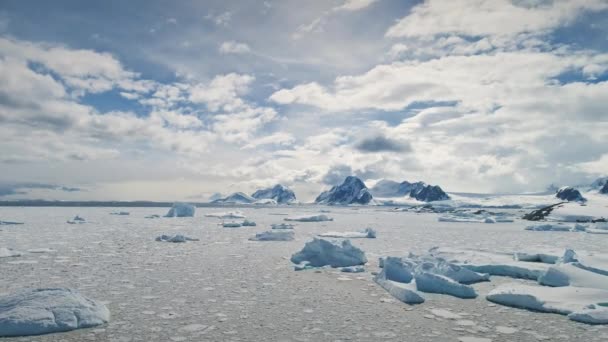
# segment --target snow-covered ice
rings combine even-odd
[[[320,215],[304,216],[300,216],[283,218],[286,221],[308,222],[316,222],[333,221],[333,218],[328,217],[327,215],[321,214]]]
[[[336,238],[376,238],[376,231],[373,229],[368,227],[364,230],[360,232],[328,232],[319,234],[319,236],[323,237]]]
[[[334,267],[341,267],[361,265],[365,264],[367,261],[365,254],[362,250],[351,244],[350,240],[332,241],[317,238],[313,238],[313,240],[306,243],[302,250],[292,255],[291,260],[293,263],[298,264],[305,262],[314,267],[319,267],[327,265]]]
[[[417,290],[424,292],[443,294],[450,295],[461,298],[473,298],[477,297],[477,293],[471,286],[459,283],[445,276],[427,272],[417,272],[414,277]]]
[[[165,216],[166,217],[193,217],[195,213],[196,207],[193,205],[186,203],[174,203],[172,207],[169,211]]]
[[[40,289],[28,290],[5,296],[0,298],[0,337],[37,335],[58,332],[70,331],[76,329],[93,327],[106,323],[110,320],[110,313],[105,305],[85,297],[74,290],[62,288],[44,288]]]
[[[258,233],[253,237],[248,240],[252,241],[290,241],[294,240],[294,232],[291,230],[273,230],[269,231]]]
[[[386,277],[386,273],[384,269],[374,277],[374,281],[385,290],[394,297],[403,302],[407,304],[419,304],[425,301],[423,297],[416,291],[415,285],[391,280]]]

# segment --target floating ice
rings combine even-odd
[[[294,239],[294,232],[289,230],[282,231],[278,230],[273,231],[267,231],[260,233],[256,233],[255,237],[250,238],[249,241],[290,241]]]
[[[321,214],[322,215],[304,216],[294,217],[290,217],[283,219],[286,221],[309,222],[318,222],[329,221],[333,221],[333,218],[328,217],[327,215]]]
[[[163,235],[156,237],[155,241],[162,242],[183,243],[187,242],[188,241],[199,241],[199,239],[187,237],[187,236],[181,234],[171,235],[164,235],[163,233]]]
[[[151,219],[160,218],[160,215],[155,214],[151,215],[145,216],[146,219]]]
[[[18,257],[22,255],[20,252],[15,251],[15,250],[3,247],[0,247],[0,258],[13,257]]]
[[[73,290],[61,288],[38,289],[25,291],[0,298],[0,337],[37,335],[56,332],[61,332],[101,325],[108,322],[110,318],[110,313],[106,306],[85,297]]]
[[[414,278],[416,283],[416,287],[419,291],[431,293],[446,294],[462,298],[476,298],[477,294],[471,286],[459,283],[445,276],[437,274],[425,272],[420,272],[415,274]]]
[[[245,220],[240,224],[243,226],[255,226],[257,225],[256,222],[247,220]]]
[[[570,225],[566,225],[562,223],[550,224],[552,223],[548,223],[546,224],[542,224],[530,225],[525,228],[525,230],[534,231],[555,231],[564,232],[571,231],[574,229]]]
[[[307,260],[312,267],[319,267],[327,265],[334,267],[343,267],[361,265],[365,264],[367,260],[363,251],[351,244],[350,240],[343,240],[340,242],[334,241],[330,241],[323,239],[313,238],[313,240],[306,243],[303,249],[299,252],[292,255],[291,260],[294,264],[299,264]]]
[[[318,235],[322,237],[339,238],[376,238],[376,232],[374,229],[370,228],[366,228],[364,231],[360,232],[332,232],[322,233]]]
[[[340,270],[342,271],[340,272],[353,273],[360,273],[365,272],[365,270],[363,266],[350,266],[346,267],[342,267]]]
[[[211,217],[223,219],[244,219],[245,217],[242,212],[238,211],[233,211],[235,212],[225,212],[215,213],[205,214],[205,217]]]
[[[284,229],[293,230],[295,226],[292,224],[282,223],[278,223],[280,224],[272,224],[271,227],[273,229],[279,230]]]
[[[225,228],[237,228],[242,227],[242,223],[236,222],[223,222],[222,225]]]
[[[5,221],[0,221],[0,225],[22,225],[25,223],[21,222]]]
[[[186,203],[174,203],[172,207],[169,211],[165,216],[166,217],[193,217],[196,209],[193,205]]]
[[[504,213],[493,213],[482,209],[473,212],[469,211],[459,211],[450,213],[439,217],[437,221],[444,222],[459,222],[482,223],[494,223],[513,222],[513,220],[510,216],[510,214]]]
[[[109,214],[111,215],[126,216],[130,215],[130,213],[125,211],[121,211],[117,212],[113,212]]]
[[[387,257],[383,259],[382,264],[384,275],[387,280],[395,281],[403,283],[408,283],[412,281],[415,264],[407,260],[397,257]]]
[[[390,280],[386,276],[384,268],[379,274],[374,277],[374,281],[385,290],[394,297],[403,302],[407,304],[419,304],[424,302],[424,298],[416,292],[414,284],[407,284]]]
[[[570,263],[563,263],[551,267],[545,272],[539,276],[538,280],[539,284],[549,286],[555,287],[572,286],[577,287],[600,288],[608,291],[608,276],[603,275],[585,270],[575,266]]]
[[[85,219],[77,215],[71,220],[68,220],[67,223],[70,224],[76,224],[85,223],[86,221]]]

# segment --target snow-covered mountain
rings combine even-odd
[[[604,177],[601,177],[594,181],[591,185],[591,189],[603,190],[608,184],[608,176]]]
[[[555,197],[561,199],[561,200],[570,201],[585,202],[586,200],[582,195],[579,190],[576,189],[572,187],[567,186],[559,189],[556,194]]]
[[[352,204],[368,204],[373,198],[373,197],[366,185],[358,178],[354,176],[348,176],[342,184],[333,187],[328,191],[323,192],[316,198],[315,203],[322,204],[339,204],[343,205]]]
[[[608,194],[608,182],[606,182],[602,188],[601,188],[599,192],[602,194]]]
[[[411,183],[407,181],[404,181],[400,183],[390,180],[382,180],[376,184],[370,191],[375,197],[401,197],[409,195],[410,197],[420,201],[430,202],[432,201],[447,200],[451,198],[438,186],[429,185],[423,182],[415,182]]]
[[[249,204],[253,203],[257,200],[256,199],[244,193],[240,192],[236,192],[224,198],[217,199],[211,202],[212,203],[216,203],[237,204]]]
[[[278,184],[271,188],[261,189],[254,192],[251,196],[255,199],[259,200],[266,199],[270,199],[274,200],[279,204],[286,204],[291,203],[296,201],[296,196],[292,190],[280,184]]]

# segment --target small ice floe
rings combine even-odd
[[[150,215],[144,217],[147,219],[153,219],[160,218],[160,215],[154,214]]]
[[[343,240],[340,242],[314,238],[312,241],[307,242],[302,250],[292,255],[291,260],[294,264],[299,264],[306,261],[310,266],[317,267],[328,265],[332,267],[344,267],[362,265],[366,263],[367,259],[364,252],[351,244],[350,240]]]
[[[86,222],[87,221],[83,218],[77,215],[71,220],[68,220],[67,223],[70,224],[81,224]]]
[[[339,238],[376,238],[376,232],[374,229],[370,228],[366,228],[366,229],[360,232],[332,232],[322,233],[318,235],[322,237]]]
[[[278,223],[280,224],[272,224],[271,227],[274,230],[293,230],[295,226],[292,224],[282,223]]]
[[[543,231],[566,232],[583,232],[591,234],[608,234],[608,224],[604,222],[590,223],[585,224],[575,223],[563,223],[550,223],[530,225],[525,228],[525,230],[536,231]]]
[[[30,253],[40,254],[43,253],[54,253],[57,251],[49,248],[35,248],[33,249],[28,249],[27,252]]]
[[[205,217],[211,217],[223,219],[244,219],[245,217],[242,212],[238,211],[233,211],[235,212],[223,212],[215,213],[205,214]]]
[[[419,304],[425,301],[423,297],[416,291],[416,286],[412,283],[405,283],[391,280],[386,277],[386,271],[384,268],[381,272],[374,277],[374,281],[380,286],[384,289],[390,294],[397,299],[407,304]]]
[[[470,285],[462,284],[448,277],[438,274],[427,272],[417,272],[414,277],[417,290],[424,292],[450,295],[461,298],[477,298],[477,293]]]
[[[74,290],[62,288],[41,289],[29,290],[6,296],[0,298],[0,337],[22,336],[37,335],[58,332],[63,332],[83,328],[93,327],[106,323],[110,320],[110,313],[106,306],[83,296]]]
[[[109,214],[111,215],[126,216],[130,215],[130,213],[125,211],[121,211],[117,212],[113,212]]]
[[[196,207],[193,205],[186,203],[181,203],[177,202],[179,203],[174,203],[172,207],[169,211],[165,216],[166,217],[193,217],[195,213]]]
[[[156,237],[155,241],[162,242],[183,243],[187,242],[188,241],[199,241],[199,239],[187,237],[187,236],[181,234],[171,235],[166,235],[164,234],[157,237]]]
[[[243,226],[255,226],[257,225],[256,222],[248,220],[244,220],[241,224]]]
[[[365,268],[362,266],[351,266],[347,267],[343,267],[339,270],[341,270],[341,272],[350,273],[360,273],[365,272]]]
[[[22,254],[22,253],[9,248],[1,247],[0,248],[0,258],[17,257],[21,256]]]
[[[283,220],[287,221],[308,222],[316,222],[333,221],[333,218],[328,217],[327,215],[321,214],[322,215],[302,216],[292,217],[288,217]]]
[[[21,222],[7,221],[0,221],[0,225],[22,225],[25,223]]]
[[[222,222],[222,227],[227,228],[237,228],[242,227],[242,223],[238,222]]]
[[[294,232],[291,230],[270,230],[272,231],[267,231],[260,233],[256,233],[255,237],[248,239],[251,241],[290,241],[294,240]]]
[[[459,222],[482,223],[492,223],[513,222],[513,219],[511,218],[511,214],[499,212],[497,213],[489,212],[485,210],[481,209],[473,212],[469,211],[459,211],[443,215],[438,218],[438,221],[443,222]]]
[[[532,231],[548,231],[567,232],[575,230],[573,229],[575,228],[570,225],[569,225],[561,223],[549,223],[545,224],[541,224],[529,225],[525,228],[525,230]]]

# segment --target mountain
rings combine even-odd
[[[607,181],[599,192],[602,194],[608,194],[608,183]]]
[[[370,191],[375,197],[401,197],[409,195],[410,197],[420,201],[431,202],[431,201],[446,200],[451,198],[438,186],[429,185],[423,182],[415,182],[411,183],[407,181],[404,181],[400,183],[389,180],[380,180]]]
[[[217,193],[217,192],[213,194],[208,198],[209,202],[212,202],[216,200],[221,199],[224,197],[221,193]]]
[[[567,187],[563,187],[558,190],[555,197],[566,201],[572,201],[585,202],[586,200],[582,195],[579,190],[576,189],[572,187],[566,186]]]
[[[342,205],[353,204],[368,204],[373,198],[366,185],[358,178],[354,176],[348,176],[342,184],[333,187],[328,191],[323,192],[316,198],[315,203],[322,204],[338,204]]]
[[[296,201],[296,197],[293,191],[286,187],[280,184],[278,184],[271,188],[260,189],[255,192],[250,196],[258,200],[266,199],[270,199],[275,200],[279,204],[286,204],[291,203]]]
[[[236,192],[224,198],[217,199],[211,202],[212,203],[216,203],[237,204],[250,204],[256,201],[256,199],[241,192]]]

